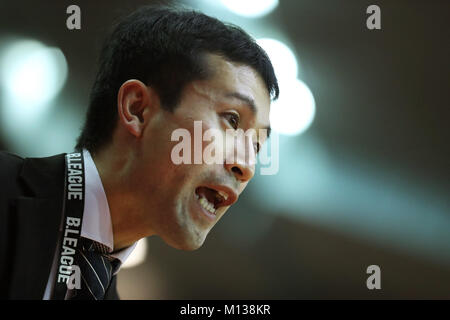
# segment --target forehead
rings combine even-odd
[[[251,67],[247,65],[228,61],[217,55],[207,54],[208,67],[212,75],[207,80],[201,81],[194,81],[191,87],[196,93],[213,100],[219,102],[253,105],[257,122],[262,126],[269,126],[270,96],[266,86],[260,75]]]

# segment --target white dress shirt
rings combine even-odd
[[[84,149],[83,153],[85,169],[85,186],[84,209],[81,232],[81,236],[98,242],[106,246],[112,253],[114,245],[113,232],[110,212],[105,192],[98,171],[92,158],[88,150]],[[54,282],[58,265],[57,261],[58,257],[58,252],[56,252],[44,295],[43,300],[49,300],[52,294]],[[119,259],[122,265],[134,249],[137,242],[132,245],[110,255],[115,258]]]

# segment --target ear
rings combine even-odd
[[[134,80],[128,80],[121,85],[118,94],[118,102],[117,100],[119,122],[133,135],[137,137],[141,136],[145,127],[149,122],[155,110],[159,105],[159,101],[153,88],[149,88],[145,84],[138,80],[132,79]]]

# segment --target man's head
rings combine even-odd
[[[254,174],[254,166],[237,154],[234,162],[225,161],[221,164],[175,164],[170,157],[176,142],[171,141],[171,134],[178,129],[185,129],[194,137],[194,121],[201,121],[203,133],[210,128],[219,131],[242,129],[259,129],[268,127],[270,99],[278,96],[278,85],[272,66],[265,52],[242,30],[197,12],[151,7],[144,7],[121,21],[106,41],[101,54],[100,67],[92,92],[86,122],[77,143],[77,148],[86,148],[102,163],[99,169],[110,206],[113,223],[123,229],[133,229],[139,237],[155,234],[160,236],[169,244],[178,248],[191,250],[200,247],[208,232],[237,198]],[[264,142],[251,135],[246,141],[246,153],[253,152],[253,147]],[[234,155],[235,150],[227,149],[224,158]],[[204,208],[212,205],[216,207],[214,215]],[[116,212],[119,205],[123,212]]]

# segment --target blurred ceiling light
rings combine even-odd
[[[268,14],[274,10],[278,5],[278,0],[221,0],[222,4],[228,9],[233,12],[239,15],[251,18],[261,17]]]
[[[148,239],[144,238],[140,240],[139,240],[135,248],[128,258],[122,266],[122,268],[131,268],[143,263],[145,261],[147,252],[147,240]]]
[[[278,79],[284,78],[293,79],[297,78],[298,72],[298,63],[296,58],[293,52],[287,45],[282,42],[278,40],[267,38],[262,38],[257,40],[257,43],[265,50],[269,57],[275,70],[276,75]]]
[[[278,99],[272,103],[272,107],[270,113],[270,120],[272,129],[280,134],[289,135],[297,135],[302,133],[310,127],[315,115],[315,101],[312,92],[304,82],[297,79],[298,73],[298,63],[296,57],[291,49],[285,44],[278,40],[266,38],[263,38],[256,41],[267,53],[273,65],[278,81],[280,89],[280,95]]]
[[[279,80],[280,91],[280,95],[278,99],[272,103],[272,106],[270,112],[270,121],[272,129],[277,132],[286,135],[297,135],[302,133],[310,127],[315,115],[315,101],[312,93],[305,83],[297,79],[287,79],[283,78]]]
[[[22,40],[14,43],[6,48],[0,58],[0,80],[8,96],[8,100],[6,105],[14,105],[14,108],[20,108],[22,112],[32,116],[34,112],[38,112],[45,107],[45,104],[57,95],[65,83],[67,76],[67,63],[63,53],[57,48],[47,47],[38,41],[30,40]]]

